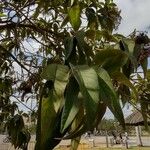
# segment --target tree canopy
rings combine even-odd
[[[16,115],[17,111],[16,100],[23,104],[33,96],[34,96],[37,102],[38,112],[36,140],[35,150],[43,150],[53,149],[62,139],[72,139],[72,147],[77,148],[77,142],[83,133],[97,126],[105,113],[107,107],[111,110],[115,117],[124,128],[125,126],[124,119],[121,107],[121,102],[123,106],[127,102],[134,104],[140,102],[146,125],[146,118],[149,117],[149,101],[142,92],[142,100],[137,91],[141,89],[136,82],[136,78],[143,80],[142,85],[147,89],[146,93],[149,98],[149,92],[147,83],[149,75],[147,68],[149,52],[149,37],[144,33],[137,33],[136,30],[127,37],[114,32],[117,28],[121,20],[120,11],[112,0],[99,1],[97,0],[59,0],[55,1],[41,0],[3,0],[0,5],[0,76],[0,118],[2,122],[8,120],[6,125],[11,141],[15,148],[19,147],[25,150],[29,139],[29,135],[25,127],[20,115]],[[140,79],[137,69],[140,65],[143,69],[144,77]],[[36,110],[29,110],[33,112]]]

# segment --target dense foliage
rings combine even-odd
[[[120,101],[121,99],[123,105],[127,102],[136,103],[139,98],[136,87],[134,85],[134,76],[138,67],[142,66],[144,74],[144,80],[147,81],[147,59],[149,55],[149,49],[147,46],[149,39],[143,32],[137,36],[136,30],[129,37],[125,37],[119,34],[114,34],[113,30],[117,29],[121,19],[119,10],[113,0],[106,0],[103,2],[96,0],[59,0],[55,1],[41,0],[3,0],[0,4],[0,75],[0,118],[2,122],[8,119],[14,122],[14,126],[6,125],[12,129],[17,127],[14,118],[18,119],[17,111],[16,100],[23,104],[34,96],[37,101],[38,113],[36,140],[36,150],[47,150],[52,149],[63,139],[72,139],[72,147],[77,148],[78,142],[82,134],[98,125],[105,113],[107,107],[111,110],[115,117],[123,127],[125,127],[124,120]],[[26,136],[26,142],[19,138],[22,141],[10,140],[15,147],[19,147],[26,149],[26,144],[28,140],[27,132],[23,132]],[[146,119],[149,114],[144,112],[149,110],[149,102],[144,105],[143,114]],[[12,132],[9,137],[18,139],[20,134]],[[23,125],[18,132],[26,131]],[[35,110],[25,106],[34,113]]]

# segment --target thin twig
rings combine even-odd
[[[19,102],[23,105],[28,109],[33,112],[35,111],[33,110],[22,102],[22,101],[17,98],[16,96],[12,95],[12,97],[13,97]]]

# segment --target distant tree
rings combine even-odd
[[[101,130],[110,132],[111,131],[116,130],[115,124],[115,120],[111,119],[104,119],[106,118],[102,119],[98,127],[98,130]]]
[[[113,119],[104,119],[106,118],[102,119],[97,128],[100,132],[100,130],[103,131],[107,131],[111,136],[113,131],[119,134],[118,135],[120,134],[118,133],[124,134],[124,130],[123,130],[122,126],[120,126],[119,122],[117,120]],[[130,134],[135,130],[134,127],[130,126],[128,126],[127,125],[126,130],[128,133],[129,134]]]

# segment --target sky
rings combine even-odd
[[[122,20],[120,25],[119,28],[118,32],[124,34],[124,35],[128,35],[135,29],[139,31],[150,31],[150,15],[149,17],[150,0],[114,0],[114,1],[117,5],[121,11]],[[149,34],[150,36],[150,33],[148,33]]]

